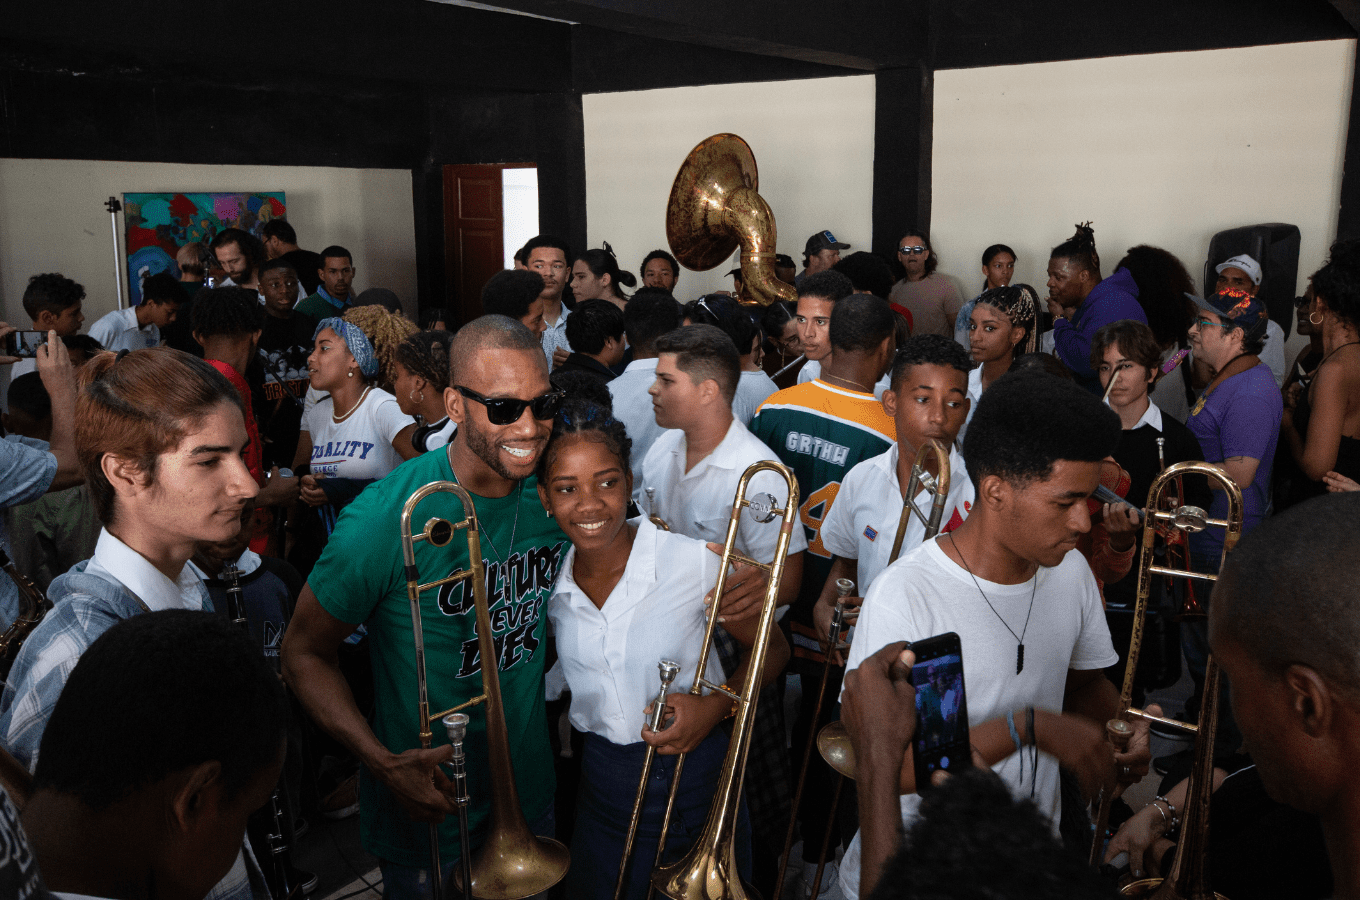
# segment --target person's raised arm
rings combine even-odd
[[[75,447],[75,406],[77,390],[75,372],[65,345],[54,331],[49,331],[47,342],[36,349],[35,366],[50,398],[52,414],[52,429],[49,441],[49,450],[56,458],[59,465],[48,491],[55,491],[79,485],[84,481]]]
[[[394,793],[410,816],[419,821],[442,821],[444,816],[457,810],[448,793],[450,783],[437,764],[452,759],[452,747],[448,744],[427,750],[413,749],[395,755],[380,742],[361,713],[340,670],[338,652],[340,645],[357,627],[331,616],[321,605],[309,585],[304,587],[285,635],[281,653],[284,678],[314,722],[346,746],[366,767]]]

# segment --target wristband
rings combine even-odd
[[[1014,721],[1014,712],[1009,709],[1006,715],[1006,719],[1010,735],[1016,749],[1016,753],[1020,755],[1020,783],[1023,784],[1024,776],[1023,777],[1024,759],[1022,750],[1023,746]]]

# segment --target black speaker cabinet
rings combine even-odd
[[[1265,302],[1269,317],[1283,329],[1286,339],[1290,336],[1295,318],[1293,304],[1296,294],[1300,242],[1301,236],[1298,226],[1280,223],[1270,223],[1233,228],[1216,233],[1211,240],[1204,272],[1203,291],[1206,296],[1212,293],[1217,279],[1216,266],[1235,255],[1248,254],[1262,266],[1262,280],[1260,295]]]

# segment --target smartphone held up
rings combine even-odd
[[[916,659],[911,672],[911,680],[916,693],[916,724],[913,746],[915,781],[918,790],[926,790],[935,771],[940,770],[956,773],[972,765],[965,687],[960,638],[956,633],[948,632],[911,644]]]

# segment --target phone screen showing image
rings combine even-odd
[[[36,358],[37,348],[47,341],[47,333],[40,331],[24,331],[20,330],[5,336],[4,354],[10,356],[25,359]]]
[[[917,790],[929,785],[931,775],[938,769],[954,772],[971,765],[971,756],[964,674],[959,637],[951,632],[912,644],[912,649],[917,658],[912,670],[911,680],[916,692],[917,724],[913,744]]]

